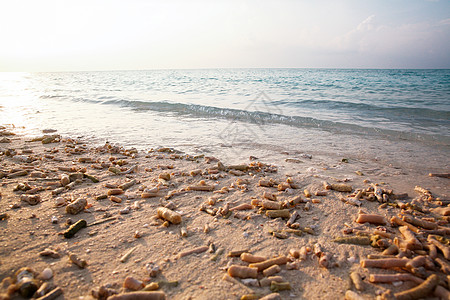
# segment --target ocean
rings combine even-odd
[[[450,70],[377,70],[347,69],[202,69],[198,70],[166,70],[38,73],[0,73],[0,124],[14,124],[19,132],[32,136],[41,135],[43,129],[55,129],[64,136],[80,137],[95,144],[102,144],[107,141],[141,149],[172,147],[190,154],[207,154],[232,162],[245,162],[251,154],[267,161],[276,160],[283,153],[322,155],[360,159],[374,159],[387,164],[396,164],[417,169],[426,166],[427,170],[448,170],[450,149]]]

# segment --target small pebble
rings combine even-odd
[[[401,281],[396,281],[391,284],[396,287],[401,285],[404,283]]]
[[[130,212],[130,208],[128,205],[127,207],[119,211],[121,212],[118,213],[123,214],[129,214]]]
[[[357,258],[353,256],[351,257],[350,257],[346,260],[351,263],[355,263],[357,260]]]
[[[44,280],[48,280],[52,278],[53,277],[53,273],[52,269],[51,269],[47,267],[47,268],[44,269],[40,275],[40,277]]]
[[[242,283],[248,286],[259,286],[259,283],[257,279],[249,278],[245,278],[247,279],[241,279]]]
[[[141,205],[139,201],[137,201],[132,204],[132,209],[137,210],[141,208]]]
[[[61,206],[66,204],[66,200],[62,197],[57,197],[55,200],[55,205],[57,206]]]
[[[309,167],[309,169],[308,167],[306,171],[310,173],[314,173],[317,172],[317,169],[313,167]]]
[[[285,193],[290,194],[294,194],[295,192],[295,190],[291,188],[287,188],[285,191]]]

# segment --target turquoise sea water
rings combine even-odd
[[[49,73],[0,73],[0,124],[12,123],[18,126],[25,126],[24,133],[38,135],[42,129],[53,128],[65,135],[82,136],[99,144],[107,140],[147,149],[159,146],[170,146],[189,152],[198,151],[240,159],[253,152],[269,156],[280,151],[292,150],[308,152],[323,152],[356,153],[360,155],[388,156],[388,158],[420,163],[420,157],[432,154],[437,165],[448,167],[446,158],[450,152],[450,70],[378,70],[332,69],[216,69],[212,70],[169,70]]]

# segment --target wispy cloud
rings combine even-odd
[[[356,31],[358,31],[362,32],[374,29],[374,23],[375,15],[371,15],[362,22],[356,27]]]
[[[367,47],[371,45],[371,38],[377,30],[381,27],[375,23],[375,15],[371,15],[357,25],[354,29],[342,35],[335,38],[328,47],[337,51],[365,51]]]
[[[332,43],[336,50],[345,51],[389,53],[405,51],[411,52],[429,50],[434,50],[440,46],[439,39],[445,37],[445,33],[449,31],[446,25],[450,25],[450,19],[446,19],[435,23],[422,22],[418,23],[403,24],[395,26],[378,23],[375,15],[371,15],[361,22],[352,30],[342,35],[335,38]]]
[[[438,23],[441,25],[450,25],[450,18],[442,20]]]

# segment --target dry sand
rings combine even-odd
[[[92,291],[103,285],[116,292],[127,292],[122,287],[126,277],[131,276],[147,284],[157,281],[168,299],[240,299],[242,295],[256,294],[255,299],[271,293],[270,287],[253,286],[244,280],[223,279],[229,265],[249,265],[237,257],[228,257],[229,252],[240,250],[268,258],[282,255],[288,257],[292,264],[282,265],[279,274],[292,289],[279,292],[281,299],[342,299],[349,288],[367,300],[388,289],[398,293],[418,284],[409,281],[392,284],[369,283],[369,274],[409,272],[403,268],[391,269],[363,268],[359,262],[371,254],[380,254],[382,249],[366,245],[340,244],[333,241],[336,237],[355,236],[355,232],[372,234],[378,225],[355,223],[359,212],[382,215],[386,221],[399,214],[427,218],[446,230],[448,217],[428,212],[435,207],[447,207],[449,187],[448,178],[430,177],[426,169],[421,173],[412,173],[393,166],[382,166],[373,161],[351,160],[344,162],[337,157],[322,157],[279,154],[288,158],[283,166],[275,166],[254,160],[243,162],[244,169],[236,170],[213,159],[202,156],[194,157],[166,149],[139,151],[106,144],[101,147],[94,147],[82,141],[66,138],[46,144],[16,135],[7,135],[9,128],[4,128],[0,137],[0,174],[2,178],[0,212],[4,218],[0,223],[0,277],[3,281],[0,292],[6,295],[9,277],[22,267],[29,267],[39,274],[47,267],[54,271],[49,283],[62,289],[63,295],[56,299],[91,299]],[[266,217],[264,210],[254,206],[247,210],[227,212],[226,208],[263,200],[263,193],[269,193],[291,213],[298,211],[298,229],[287,232],[286,219]],[[359,206],[346,202],[352,193],[324,189],[323,182],[351,185],[352,191],[368,189],[373,183],[386,190],[393,190],[388,205],[362,198]],[[168,206],[182,216],[181,224],[163,224],[163,220],[156,218],[157,207]],[[444,286],[449,283],[438,262],[431,260],[432,264],[413,270],[421,277],[438,274]],[[96,200],[114,187],[132,180],[137,182],[118,196],[122,203],[113,202],[109,198]],[[61,188],[60,175],[78,172],[94,176],[99,183],[83,175],[69,187]],[[80,230],[71,238],[63,237],[69,219],[74,223],[81,219],[87,220],[88,227]],[[89,204],[80,213],[73,215],[66,213],[66,204],[81,197]],[[288,253],[292,249],[316,249],[319,244],[321,251],[307,254],[306,259],[295,259]],[[351,272],[358,272],[363,279],[364,291],[357,291],[349,276]],[[394,235],[386,240],[387,245],[392,243],[394,236],[404,240],[397,227],[389,223],[381,227]],[[404,204],[413,202],[416,206],[403,209],[394,206],[396,195],[407,193],[408,197],[401,200]],[[31,205],[21,200],[30,190],[41,199],[37,205]],[[68,259],[69,252],[88,262],[86,268],[80,268]],[[157,187],[159,197],[141,198],[142,191]],[[208,246],[205,252],[178,257],[181,252]],[[192,191],[189,186],[202,186],[203,181],[206,186],[214,187],[214,191]],[[416,185],[431,190],[433,198],[414,191]],[[47,248],[54,250],[59,257],[53,258],[39,254]],[[428,255],[428,251],[404,251],[407,256]],[[276,182],[273,187],[259,186],[260,179]],[[426,234],[422,231],[417,236],[427,250]],[[135,249],[123,263],[119,260],[131,249]],[[10,174],[24,170],[23,176],[14,177]],[[279,192],[278,184],[292,186]],[[327,196],[314,196],[315,191],[325,192]],[[302,199],[301,203],[290,205],[298,196]],[[305,188],[312,193],[312,197],[305,197]],[[448,263],[440,251],[437,257]],[[15,292],[10,299],[22,299]],[[186,230],[187,236],[181,236],[181,228]],[[61,193],[53,196],[57,188]],[[259,272],[258,279],[265,277]]]

